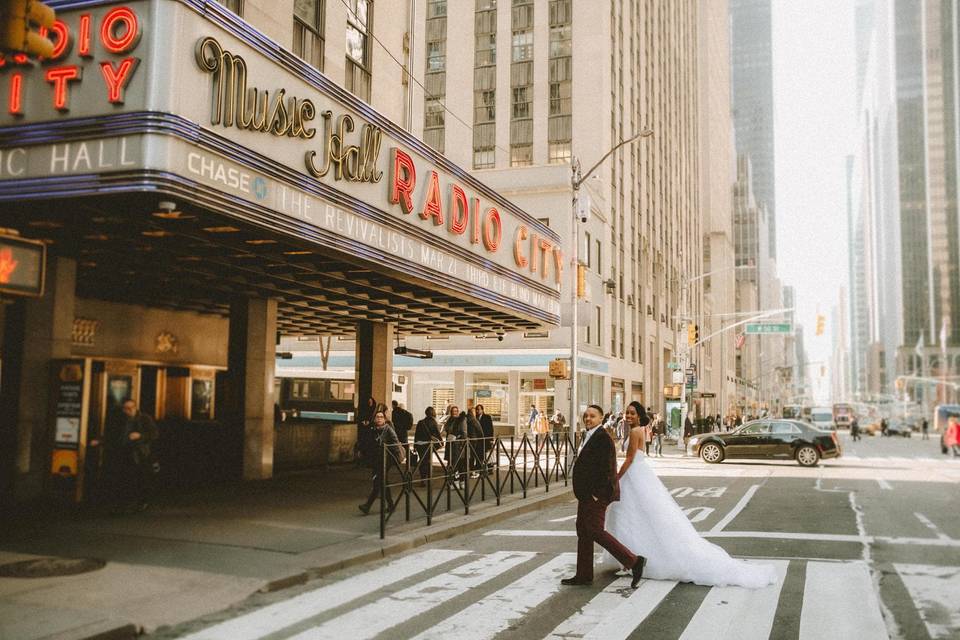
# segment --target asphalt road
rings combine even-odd
[[[960,461],[941,455],[936,439],[867,437],[854,444],[843,434],[844,456],[808,470],[788,462],[729,462],[710,466],[698,460],[670,457],[650,461],[699,532],[737,557],[773,563],[782,577],[778,585],[755,591],[646,580],[633,592],[627,578],[600,572],[591,587],[559,587],[559,578],[572,574],[576,541],[573,533],[575,502],[500,522],[496,526],[422,547],[405,555],[345,571],[294,589],[253,597],[236,608],[154,635],[196,639],[365,638],[581,638],[686,638],[789,639],[960,638]]]

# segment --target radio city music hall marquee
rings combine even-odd
[[[323,178],[331,174],[335,181],[376,184],[382,182],[385,172],[379,168],[383,130],[366,122],[357,132],[355,119],[349,114],[335,115],[330,109],[319,112],[312,100],[291,95],[283,88],[272,91],[250,86],[247,63],[242,57],[224,49],[214,37],[204,37],[195,46],[195,59],[201,69],[211,74],[212,85],[211,124],[260,132],[273,136],[317,141],[317,147],[304,154],[304,169],[314,178]],[[463,187],[454,180],[441,181],[440,174],[433,169],[418,178],[417,166],[411,154],[394,146],[389,152],[386,188],[389,203],[404,216],[416,215],[433,227],[443,227],[450,236],[468,235],[471,244],[482,246],[485,252],[494,254],[501,250],[504,231],[500,213],[495,206],[484,206],[479,197],[469,197]],[[519,222],[512,231],[514,265],[520,269],[526,269],[544,279],[552,271],[555,283],[561,283],[563,258],[562,249]],[[419,202],[414,202],[414,192],[420,177],[428,183]]]
[[[482,191],[440,166],[427,154],[410,150],[380,127],[298,76],[294,70],[273,66],[268,56],[248,55],[246,43],[223,45],[225,38],[208,36],[215,22],[178,2],[134,2],[124,5],[89,5],[89,9],[63,12],[49,32],[56,48],[50,58],[34,62],[17,55],[0,57],[0,109],[5,108],[5,125],[101,116],[112,113],[173,113],[192,122],[239,132],[227,137],[238,147],[253,150],[273,162],[329,184],[346,194],[451,242],[448,249],[465,251],[530,279],[560,286],[564,256],[553,235],[540,233],[538,227],[483,195]],[[40,171],[46,153],[51,174],[58,173],[54,160],[68,151],[90,155],[98,140],[71,140],[67,137],[48,148],[42,145],[1,149],[3,163],[17,165],[0,176],[19,177]],[[101,163],[73,161],[69,172],[118,169],[147,161],[147,147],[140,147],[135,138],[99,139]],[[154,58],[141,52],[154,50],[158,34],[182,51],[185,45],[192,55]],[[161,156],[173,172],[188,168],[190,156]],[[287,77],[282,85],[263,86],[264,78]],[[297,185],[278,183],[277,190],[298,191]]]

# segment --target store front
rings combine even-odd
[[[275,348],[280,334],[352,336],[357,340],[354,398],[389,399],[395,385],[392,349],[402,335],[511,332],[558,325],[561,240],[555,233],[214,2],[163,1],[91,4],[59,11],[55,54],[42,64],[21,64],[9,58],[0,67],[0,213],[4,226],[48,243],[48,287],[44,298],[18,301],[3,310],[2,410],[17,419],[3,421],[2,491],[35,496],[54,475],[71,475],[79,488],[89,442],[115,403],[129,397],[159,418],[224,425],[233,474],[247,478],[269,478],[275,465]],[[62,434],[50,409],[57,363],[77,359],[88,374],[81,416],[62,421]],[[78,318],[105,328],[94,345],[79,345],[72,334]],[[473,401],[500,399],[502,381],[475,381]],[[192,358],[186,347],[201,335],[212,352]],[[85,305],[117,304],[110,312],[84,313]]]

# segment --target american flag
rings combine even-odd
[[[739,333],[735,339],[735,345],[736,349],[740,349],[744,346],[746,337],[744,333]]]

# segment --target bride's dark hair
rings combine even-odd
[[[642,404],[638,401],[631,401],[628,406],[634,408],[638,415],[638,422],[639,426],[643,427],[649,425],[650,419],[645,409]]]

